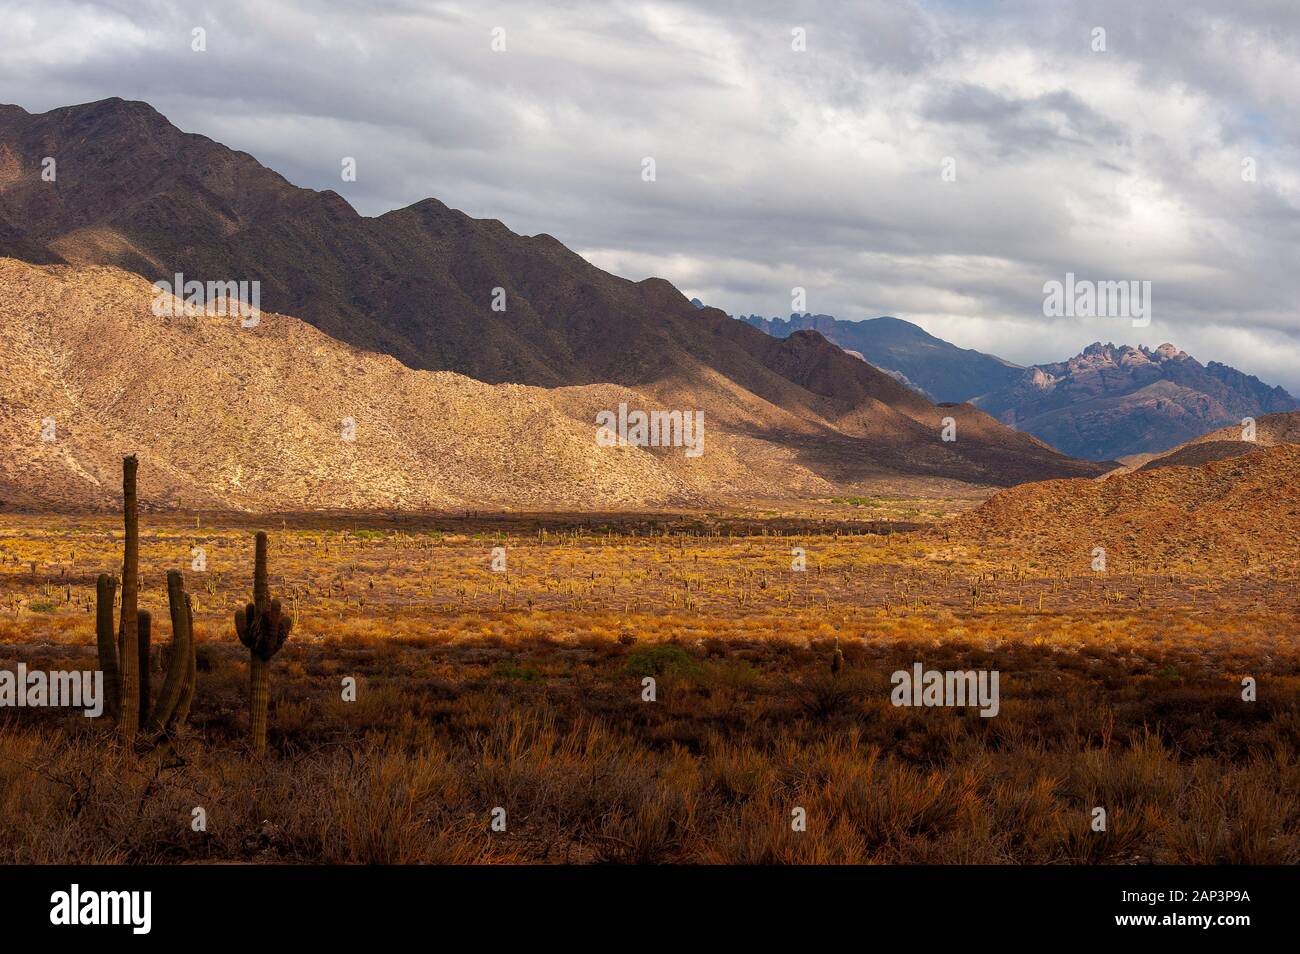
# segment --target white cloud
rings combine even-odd
[[[524,233],[548,232],[603,266],[636,280],[656,273],[731,313],[786,314],[793,284],[808,288],[810,309],[850,319],[888,313],[918,321],[934,334],[1024,363],[1063,359],[1094,339],[1153,344],[1169,340],[1204,360],[1219,359],[1300,392],[1300,332],[1295,257],[1300,238],[1300,10],[1281,1],[1228,5],[1205,0],[1058,2],[789,4],[776,2],[464,3],[147,3],[0,2],[0,78],[8,98],[34,111],[114,95],[148,100],[178,125],[250,152],[300,185],[337,190],[369,215],[431,196]],[[1084,278],[1152,280],[1157,311],[1149,329],[1043,319],[1041,284],[1070,270]],[[358,158],[358,182],[339,180],[341,156]],[[189,50],[190,29],[208,27],[208,52]],[[1091,29],[1107,28],[1107,53],[1090,51]],[[1243,156],[1257,159],[1258,182],[1241,181]],[[506,29],[507,53],[489,49],[494,26]],[[658,181],[641,182],[640,162],[656,158]],[[939,178],[944,157],[956,159],[957,182]],[[790,49],[795,26],[807,31],[807,52]]]

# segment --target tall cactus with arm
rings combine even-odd
[[[151,614],[138,608],[138,512],[136,504],[136,458],[132,456],[123,460],[126,543],[123,564],[121,620],[116,635],[113,630],[113,607],[118,581],[105,573],[97,578],[96,638],[100,669],[104,672],[108,712],[116,718],[124,742],[130,746],[153,744],[186,716],[181,713],[180,700],[193,696],[194,684],[192,616],[181,573],[173,569],[167,575],[173,634],[172,651],[168,671],[156,702],[151,700],[149,662],[151,630]]]
[[[267,741],[267,718],[269,698],[269,663],[288,637],[293,621],[282,613],[280,602],[270,596],[267,566],[268,539],[266,532],[257,532],[255,547],[254,602],[235,612],[235,625],[238,638],[250,651],[250,740],[254,754],[260,757],[265,754]]]

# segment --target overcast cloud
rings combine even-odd
[[[1217,359],[1300,393],[1300,6],[1289,0],[1101,0],[1086,2],[618,3],[221,2],[0,2],[0,99],[36,111],[113,96],[148,101],[181,127],[249,152],[299,185],[337,191],[368,215],[433,197],[526,234],[549,232],[602,267],[636,280],[655,274],[731,313],[790,314],[792,287],[807,288],[807,310],[853,319],[892,313],[947,339],[1023,363],[1061,360],[1095,339],[1153,346],[1169,340],[1203,360]],[[1068,272],[1095,280],[1151,280],[1154,316],[1146,329],[1118,319],[1044,318],[1042,284]],[[344,156],[357,158],[357,182],[340,181]],[[657,181],[642,181],[642,158],[655,158]],[[206,29],[207,52],[190,49],[195,27]],[[505,29],[505,52],[490,48],[495,27]],[[791,49],[794,29],[806,31],[806,52]],[[945,157],[955,161],[956,181],[941,179]],[[1097,27],[1105,29],[1105,52],[1092,50]],[[1255,162],[1256,182],[1242,179],[1246,158]]]

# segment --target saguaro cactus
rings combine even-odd
[[[180,571],[169,571],[167,578],[173,637],[168,671],[156,702],[151,702],[150,657],[151,615],[138,607],[138,513],[136,503],[136,458],[132,456],[123,460],[126,539],[123,566],[121,618],[116,636],[113,631],[113,609],[118,580],[104,573],[97,578],[96,636],[100,669],[104,672],[107,708],[118,721],[123,741],[132,746],[141,741],[153,742],[184,718],[194,691],[195,667],[191,608]]]
[[[192,624],[192,609],[189,596],[185,593],[182,573],[176,569],[167,572],[168,595],[173,637],[168,670],[161,689],[147,719],[144,714],[147,708],[142,698],[141,723],[149,734],[155,737],[166,732],[174,717],[180,713],[182,701],[188,696],[192,697],[195,666]],[[188,713],[188,701],[184,709]]]
[[[119,719],[122,696],[121,678],[118,666],[119,649],[114,629],[113,611],[118,580],[107,574],[100,574],[97,580],[96,603],[96,626],[99,666],[104,675],[106,706],[112,719]]]
[[[136,456],[132,455],[123,459],[123,487],[125,532],[119,641],[118,669],[121,683],[122,703],[119,712],[119,727],[124,743],[133,744],[139,729],[139,634],[138,589],[139,564],[138,551],[138,516],[136,482],[138,463]]]
[[[280,601],[270,597],[267,566],[268,540],[266,532],[257,532],[255,546],[254,601],[235,613],[235,627],[239,639],[250,651],[250,740],[254,755],[261,756],[265,754],[267,741],[267,718],[269,698],[269,663],[288,637],[293,621],[282,614]]]
[[[196,647],[193,637],[193,602],[187,593],[185,599],[185,622],[190,635],[187,674],[179,702],[177,706],[175,717],[176,725],[184,724],[188,719],[197,684]]]

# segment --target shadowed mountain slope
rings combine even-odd
[[[238,318],[189,310],[168,318],[153,315],[151,286],[137,275],[107,267],[36,266],[0,257],[0,334],[5,342],[0,384],[0,505],[22,508],[116,508],[120,502],[120,456],[130,452],[141,456],[141,499],[152,508],[263,510],[591,509],[696,504],[736,497],[829,493],[835,488],[797,463],[791,450],[709,424],[701,457],[688,459],[683,448],[601,447],[595,440],[596,409],[650,404],[647,394],[613,384],[551,389],[511,384],[490,385],[450,372],[414,371],[394,359],[344,345],[297,319],[265,312],[256,328],[242,328]]]

